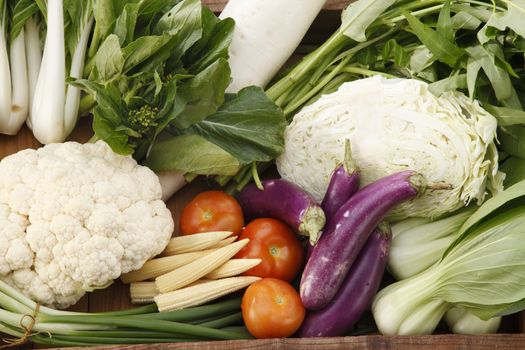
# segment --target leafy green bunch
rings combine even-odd
[[[95,26],[83,79],[71,80],[72,84],[82,87],[88,94],[81,102],[81,110],[93,112],[95,137],[104,140],[118,153],[130,154],[156,171],[177,170],[187,174],[232,176],[236,174],[242,166],[275,158],[282,151],[285,120],[281,110],[272,102],[260,88],[248,87],[235,94],[226,94],[225,91],[231,80],[228,62],[228,50],[235,23],[230,19],[220,20],[198,0],[168,1],[127,1],[97,0],[94,7]]]

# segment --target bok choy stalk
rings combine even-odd
[[[0,74],[1,78],[0,101],[0,132],[6,134],[13,135],[17,133],[25,121],[28,115],[29,105],[28,55],[26,53],[26,44],[24,24],[27,20],[37,9],[36,5],[27,0],[9,1],[2,0],[0,3]]]
[[[388,268],[393,277],[399,280],[408,278],[417,274],[425,270],[440,260],[443,254],[450,245],[458,238],[460,233],[459,229],[463,224],[474,212],[474,208],[467,208],[445,218],[433,221],[425,218],[410,218],[396,223],[392,225],[392,244],[390,253],[388,259]]]
[[[28,19],[24,27],[25,33],[25,41],[27,65],[27,71],[29,87],[29,105],[27,123],[30,128],[32,127],[31,122],[31,107],[33,104],[35,91],[42,60],[42,49],[40,39],[40,19],[38,14],[35,14]]]
[[[459,307],[484,320],[517,312],[525,308],[525,252],[523,236],[525,235],[525,207],[522,202],[525,195],[525,181],[521,181],[485,202],[460,228],[460,235],[444,254],[441,260],[423,272],[407,279],[390,285],[378,293],[373,303],[372,310],[379,331],[384,334],[428,334],[433,331],[444,314],[453,307]]]
[[[31,125],[34,135],[40,143],[47,144],[57,142],[63,142],[72,131],[77,121],[80,99],[80,88],[66,84],[66,77],[82,78],[87,47],[93,21],[92,11],[93,7],[93,0],[83,1],[68,1],[65,10],[63,0],[48,0],[47,5],[47,30],[42,61],[34,94],[29,125]],[[67,23],[67,41],[64,29]],[[64,11],[66,15],[66,21],[64,17]]]
[[[410,218],[399,222],[392,225],[392,233],[393,237],[391,249],[388,259],[388,268],[390,272],[396,279],[401,280],[409,278],[422,272],[439,261],[448,247],[459,237],[461,227],[474,212],[475,208],[466,208],[448,217],[433,221],[422,218]],[[483,320],[461,308],[455,307],[446,312],[445,319],[450,329],[455,333],[465,334],[486,333],[496,332],[501,322],[501,317],[494,317],[488,320]]]

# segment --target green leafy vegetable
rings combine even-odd
[[[218,111],[201,122],[193,125],[187,132],[200,135],[235,156],[243,166],[256,161],[261,162],[270,161],[281,153],[284,147],[284,132],[286,125],[282,112],[268,98],[260,88],[250,87],[242,90],[236,95],[229,98]]]
[[[445,312],[453,306],[459,306],[484,320],[518,311],[525,307],[525,253],[523,236],[525,232],[525,207],[522,200],[525,195],[525,182],[522,181],[489,200],[484,204],[466,221],[458,232],[459,236],[445,253],[443,258],[438,263],[416,276],[393,284],[384,289],[377,295],[372,308],[378,328],[383,334],[426,334],[432,332]]]
[[[158,171],[176,170],[191,174],[228,176],[235,175],[242,165],[274,159],[282,151],[285,120],[283,113],[266,95],[261,89],[251,88],[226,98],[225,91],[231,80],[228,62],[228,48],[232,38],[234,23],[231,19],[220,20],[198,0],[167,1],[137,1],[108,3],[102,0],[94,8],[96,23],[85,78],[71,82],[88,93],[82,105],[93,112],[95,137],[104,140],[118,153],[129,154]]]
[[[322,45],[280,76],[268,90],[268,95],[282,108],[289,120],[300,108],[316,101],[323,93],[332,92],[345,82],[379,74],[391,77],[418,79],[431,84],[431,90],[436,94],[458,89],[476,99],[494,113],[500,122],[499,138],[501,151],[525,159],[525,147],[522,143],[524,121],[518,120],[525,101],[525,70],[523,66],[525,47],[525,23],[522,19],[525,14],[525,0],[515,1],[468,0],[396,1],[382,1],[358,0],[350,5],[343,13],[341,27]],[[493,108],[506,108],[498,111]]]

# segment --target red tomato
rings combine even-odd
[[[180,230],[183,235],[205,232],[218,231],[230,231],[237,235],[244,225],[242,209],[236,199],[224,192],[220,191],[207,191],[199,194],[183,209],[180,219]]]
[[[262,260],[260,264],[244,273],[244,275],[276,278],[290,282],[294,279],[303,263],[304,253],[303,248],[299,240],[292,230],[285,224],[280,221],[269,218],[261,218],[253,221],[247,225],[240,235],[239,240],[247,238],[251,241],[235,256],[238,258],[258,258]]]
[[[305,316],[305,309],[296,290],[288,283],[278,279],[270,278],[264,278],[250,285],[246,291],[242,299],[242,314],[244,322],[247,328],[252,335],[257,338],[277,338],[288,337],[294,334],[300,328]]]

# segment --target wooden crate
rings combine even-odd
[[[480,335],[463,335],[443,334],[423,336],[392,336],[370,335],[349,337],[300,339],[240,340],[236,341],[218,341],[180,344],[103,346],[95,349],[130,349],[134,350],[157,349],[227,349],[232,350],[254,348],[289,349],[342,349],[355,348],[375,350],[388,349],[492,349],[525,349],[525,313],[504,318],[500,334]],[[78,311],[100,312],[131,308],[129,293],[129,288],[116,281],[113,285],[106,289],[87,294],[69,310]],[[320,43],[330,35],[340,24],[339,16],[341,9],[348,5],[352,0],[328,0],[323,11],[318,17],[304,40],[305,43]],[[17,136],[10,136],[0,135],[0,159],[19,150],[26,148],[36,148],[40,146],[28,129],[24,128]],[[185,204],[199,192],[207,188],[206,182],[197,180],[177,193],[167,204],[173,215],[177,232],[178,228],[178,217]],[[85,143],[91,136],[90,118],[84,118],[79,124],[70,139]],[[220,12],[228,0],[203,0],[213,11]],[[22,349],[28,349],[36,346],[29,344]]]

